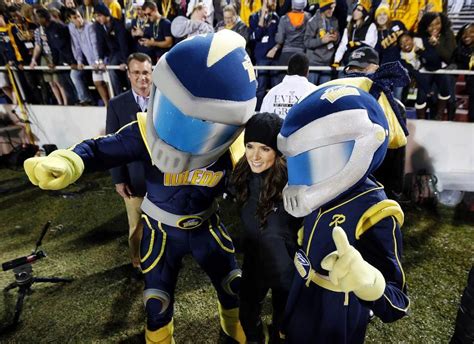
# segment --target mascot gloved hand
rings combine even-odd
[[[367,301],[373,301],[378,299],[383,295],[385,288],[385,279],[380,271],[365,261],[360,254],[349,242],[346,234],[341,227],[337,226],[333,229],[332,235],[337,251],[332,252],[323,259],[321,263],[321,267],[329,272],[329,278],[333,284],[338,286],[346,293],[353,292],[361,299]]]
[[[75,152],[68,150],[61,149],[53,152],[48,157],[36,157],[25,160],[24,164],[24,168],[27,175],[32,184],[37,185],[42,189],[47,190],[60,190],[75,182],[82,174],[84,170],[84,164],[81,158]]]

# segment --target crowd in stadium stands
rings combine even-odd
[[[15,66],[16,76],[25,91],[26,101],[39,104],[84,105],[96,104],[97,95],[91,94],[89,86],[94,85],[103,104],[108,105],[111,88],[116,96],[127,88],[125,73],[127,56],[134,51],[148,54],[154,63],[175,44],[187,37],[228,28],[246,38],[248,51],[256,66],[287,65],[292,54],[305,52],[312,66],[344,67],[351,52],[364,45],[374,47],[379,54],[380,64],[399,61],[408,69],[417,89],[415,107],[418,118],[452,119],[456,109],[455,88],[457,76],[445,74],[428,74],[422,72],[443,69],[456,69],[473,70],[474,23],[466,24],[455,37],[441,0],[360,0],[356,2],[348,0],[293,0],[154,0],[9,0],[0,0],[0,64]],[[281,81],[284,75],[274,71],[258,71],[258,108],[267,90]],[[334,69],[310,72],[308,79],[317,85],[339,76]],[[4,93],[15,103],[9,72],[0,72],[0,85]],[[471,99],[469,103],[469,121],[474,121],[473,76],[465,76],[466,91]],[[25,71],[22,66],[49,66],[47,71]],[[408,90],[395,89],[396,98],[405,99]],[[55,66],[69,65],[71,70],[55,70]],[[108,78],[104,72],[111,65],[121,68],[108,70]],[[86,65],[95,67],[93,71],[83,69]]]

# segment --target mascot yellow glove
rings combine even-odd
[[[332,236],[336,246],[337,251],[332,252],[323,259],[321,263],[322,268],[328,271],[330,280],[333,284],[339,286],[344,293],[354,292],[356,296],[365,301],[373,301],[378,299],[383,295],[385,288],[385,279],[380,271],[365,261],[360,254],[354,247],[350,245],[346,234],[341,227],[336,226],[333,230]]]
[[[84,170],[84,164],[80,156],[73,152],[73,151],[61,149],[53,152],[48,157],[36,157],[25,160],[24,165],[25,172],[30,180],[34,185],[38,185],[41,189],[48,190],[57,190],[62,189],[75,182],[82,174]]]

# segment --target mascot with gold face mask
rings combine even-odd
[[[238,288],[241,272],[236,263],[233,244],[218,216],[216,198],[222,191],[226,172],[233,168],[228,149],[252,115],[256,102],[256,83],[253,67],[245,50],[245,40],[239,35],[226,29],[218,33],[195,36],[179,43],[159,60],[153,72],[153,88],[148,113],[138,113],[137,120],[120,129],[116,134],[84,141],[70,149],[55,151],[47,157],[28,159],[25,163],[25,170],[32,183],[43,189],[55,190],[64,188],[78,179],[84,171],[102,170],[140,160],[149,164],[145,169],[147,193],[142,205],[144,225],[144,231],[141,243],[141,267],[145,279],[144,302],[147,314],[146,343],[173,343],[173,311],[177,278],[183,256],[190,253],[209,276],[216,290],[222,330],[241,344],[246,340],[239,322],[238,305]]]
[[[364,78],[339,79],[324,84],[293,107],[288,114],[278,137],[278,148],[287,157],[288,173],[288,183],[283,192],[285,210],[297,217],[305,217],[303,231],[300,235],[302,247],[297,253],[294,260],[298,272],[292,286],[287,304],[284,329],[288,344],[325,343],[337,344],[362,343],[371,311],[385,322],[394,321],[406,315],[410,303],[406,293],[405,277],[400,263],[402,247],[401,226],[403,222],[403,213],[397,202],[387,199],[382,186],[371,175],[383,161],[389,142],[389,125],[386,114],[373,95],[354,85],[370,84],[371,80]]]

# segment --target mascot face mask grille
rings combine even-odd
[[[206,166],[214,162],[222,155],[241,132],[248,119],[252,116],[256,102],[256,82],[253,67],[245,50],[245,40],[237,33],[223,29],[220,33],[195,36],[179,43],[159,60],[153,72],[153,85],[151,106],[148,110],[146,133],[146,139],[153,163],[163,172],[177,173]]]
[[[291,214],[298,217],[305,216],[328,202],[333,200],[361,182],[380,165],[385,155],[388,142],[388,125],[383,111],[375,99],[369,94],[362,90],[352,86],[341,85],[324,87],[323,85],[292,108],[286,118],[278,138],[278,149],[287,156],[288,172],[288,184],[283,191],[285,208]]]

